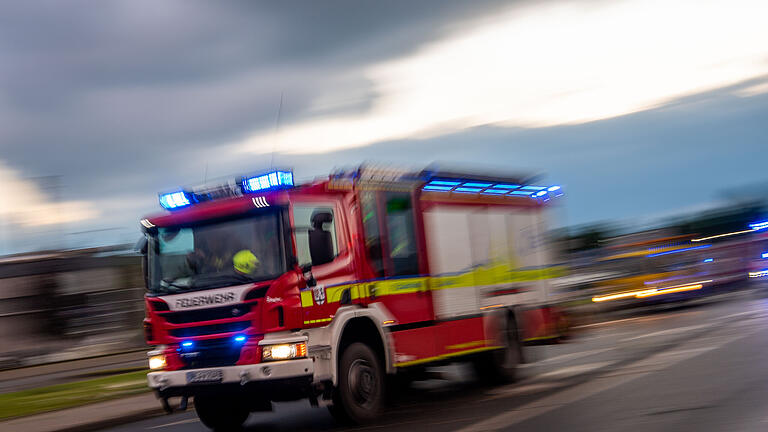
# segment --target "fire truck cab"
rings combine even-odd
[[[467,173],[425,171],[412,173],[366,168],[334,173],[325,179],[295,186],[291,171],[278,171],[238,178],[213,187],[188,188],[159,195],[166,212],[140,220],[146,237],[145,255],[146,302],[145,335],[150,346],[148,383],[170,411],[169,397],[182,397],[182,409],[191,395],[200,420],[211,429],[224,430],[240,427],[250,412],[269,410],[272,402],[307,398],[313,406],[326,405],[337,418],[358,423],[372,422],[382,412],[389,380],[422,367],[461,359],[472,360],[480,377],[497,383],[514,379],[524,343],[556,341],[563,333],[563,316],[550,305],[549,280],[561,274],[550,262],[549,244],[545,239],[544,208],[562,192],[559,186],[537,186],[518,179]]]

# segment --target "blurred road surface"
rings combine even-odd
[[[572,342],[553,346],[531,347],[528,352],[530,362],[521,369],[521,381],[513,385],[485,388],[475,385],[468,366],[454,365],[438,368],[445,378],[417,383],[397,399],[395,405],[378,425],[353,429],[359,431],[472,431],[495,430],[524,431],[538,430],[599,431],[629,430],[638,431],[719,431],[726,430],[755,431],[768,429],[768,314],[768,300],[747,291],[731,301],[676,308],[584,327]],[[246,431],[319,431],[342,430],[324,409],[312,409],[306,401],[276,404],[274,412],[251,414]],[[207,430],[190,411],[107,429],[112,432],[145,431],[177,432]]]

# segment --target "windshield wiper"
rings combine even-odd
[[[172,292],[177,293],[192,288],[192,284],[188,282],[184,285],[177,284],[176,281],[180,279],[177,278],[175,279],[162,279],[159,285],[159,287],[164,289],[165,293],[170,293]],[[173,288],[173,290],[170,289]]]

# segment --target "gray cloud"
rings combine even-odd
[[[140,214],[156,210],[156,191],[202,180],[206,171],[210,177],[267,168],[267,158],[222,153],[221,146],[258,130],[273,130],[281,91],[286,95],[282,121],[284,125],[311,117],[366,110],[377,97],[361,71],[370,63],[400,56],[442,36],[469,28],[477,21],[513,4],[501,0],[369,1],[190,2],[149,0],[122,2],[8,2],[0,4],[0,158],[26,176],[58,175],[58,199],[96,201],[104,210],[104,220],[92,221],[92,227],[65,227],[70,230],[120,226],[132,231]],[[423,165],[435,160],[479,165],[492,161],[505,170],[547,172],[552,180],[567,185],[570,223],[647,214],[709,200],[719,187],[764,179],[762,165],[742,155],[761,151],[768,97],[735,98],[730,89],[652,111],[588,124],[531,130],[485,127],[427,140],[405,140],[338,152],[307,156],[275,155],[276,164],[294,166],[300,178],[321,174],[333,167],[377,160]],[[678,172],[672,184],[666,177]]]
[[[107,173],[129,175],[155,165],[158,160],[206,155],[208,150],[262,128],[273,128],[280,92],[286,93],[282,123],[339,112],[364,110],[376,96],[359,69],[367,63],[408,52],[440,35],[511,4],[503,1],[397,1],[383,2],[373,1],[191,2],[172,1],[90,2],[17,2],[0,4],[0,90],[0,147],[2,158],[28,175],[57,174],[102,177]]]

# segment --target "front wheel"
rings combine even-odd
[[[371,422],[377,418],[383,411],[385,394],[384,390],[385,378],[385,372],[377,355],[368,345],[361,343],[353,343],[343,351],[339,368],[338,386],[334,396],[334,405],[330,412],[338,419],[356,424],[363,424]]]
[[[216,431],[235,431],[241,429],[249,414],[249,410],[243,402],[235,398],[229,397],[196,396],[194,400],[195,409],[200,420],[205,426]]]

